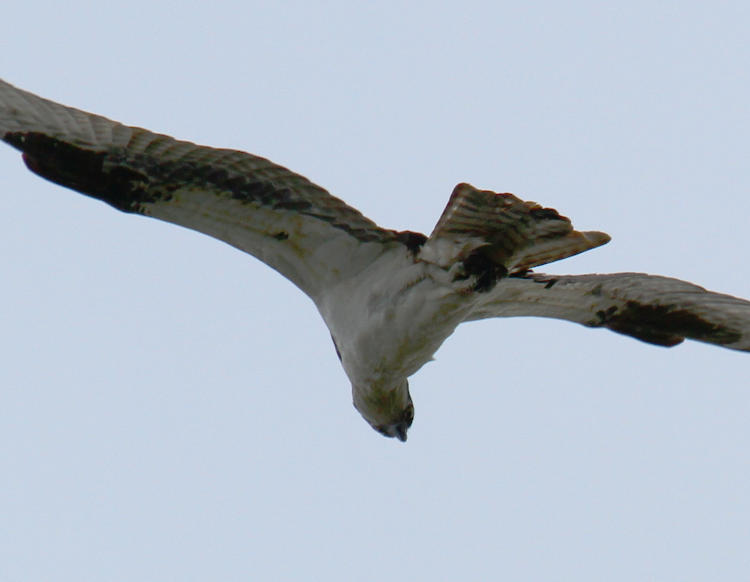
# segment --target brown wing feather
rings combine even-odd
[[[388,244],[409,244],[402,234],[381,228],[360,213],[309,180],[264,158],[233,150],[204,147],[139,128],[126,126],[108,119],[49,101],[0,81],[0,138],[23,152],[26,164],[34,172],[54,182],[104,201],[120,210],[152,216],[209,234],[254,255],[285,275],[310,294],[315,294],[319,285],[328,279],[345,275],[350,264],[373,259]]]
[[[750,301],[706,290],[702,287],[676,279],[638,273],[623,273],[600,275],[562,276],[530,273],[522,277],[504,279],[491,292],[484,295],[469,319],[473,320],[493,317],[534,316],[564,319],[592,327],[603,327],[656,345],[675,346],[686,338],[743,351],[750,351]]]

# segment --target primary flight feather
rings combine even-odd
[[[535,316],[565,319],[591,327],[604,327],[656,345],[673,346],[688,338],[737,350],[750,351],[750,302],[671,278],[634,273],[564,276],[533,273],[532,268],[606,244],[610,238],[602,232],[579,232],[559,212],[516,197],[458,184],[430,237],[415,232],[384,229],[307,179],[265,159],[239,151],[205,147],[116,122],[47,100],[0,81],[0,139],[23,152],[23,158],[30,171],[59,184],[99,199],[122,211],[154,217],[208,234],[253,255],[287,277],[313,300],[331,333],[336,352],[351,383],[354,405],[373,428],[385,435],[405,440],[414,415],[407,379],[424,365],[462,321],[511,316]]]

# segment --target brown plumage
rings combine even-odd
[[[242,152],[196,145],[54,103],[0,81],[0,139],[22,151],[27,167],[40,176],[103,201],[122,211],[154,217],[208,234],[257,257],[295,283],[314,301],[331,333],[339,359],[350,380],[354,404],[366,420],[380,433],[403,440],[415,414],[406,379],[424,365],[461,322],[493,317],[534,316],[560,318],[592,327],[603,327],[656,345],[671,346],[689,338],[736,350],[750,351],[750,302],[706,290],[684,281],[636,273],[566,276],[535,274],[530,269],[600,246],[610,240],[603,232],[574,230],[570,220],[551,208],[459,183],[430,237],[410,231],[398,232],[381,227],[307,179],[264,158]]]

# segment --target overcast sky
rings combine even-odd
[[[607,332],[544,319],[491,320],[463,326],[411,381],[417,415],[406,445],[376,435],[352,408],[349,384],[312,302],[271,269],[221,242],[172,225],[116,212],[105,204],[49,184],[26,171],[16,151],[0,149],[0,359],[0,579],[9,581],[320,580],[392,580],[677,581],[742,579],[750,569],[750,356],[692,342],[667,351]],[[608,231],[611,244],[540,270],[559,273],[639,271],[679,277],[719,291],[750,298],[748,251],[750,160],[750,5],[746,2],[236,2],[190,3],[141,1],[114,3],[13,2],[3,9],[0,77],[45,97],[191,141],[255,152],[306,175],[386,227],[430,232],[457,181],[507,192],[557,208],[582,229]]]

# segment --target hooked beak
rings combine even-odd
[[[400,422],[382,426],[372,426],[376,431],[385,436],[391,438],[396,438],[403,443],[407,440],[407,432],[411,422]]]

